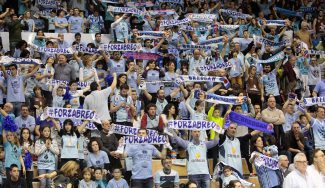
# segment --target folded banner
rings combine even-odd
[[[246,97],[228,96],[222,96],[211,93],[206,93],[206,97],[205,101],[212,103],[225,104],[241,105],[242,104],[247,100]]]
[[[79,52],[91,54],[99,54],[100,52],[101,51],[96,48],[92,48],[82,47],[78,47],[75,49],[75,53],[76,51]]]
[[[142,60],[156,60],[161,57],[161,56],[155,53],[138,52],[137,52],[127,52],[123,54],[123,56],[128,58]]]
[[[250,14],[245,14],[238,12],[226,9],[220,9],[219,12],[223,13],[222,12],[232,17],[238,18],[242,18],[245,19],[253,16],[249,15]]]
[[[97,116],[95,112],[96,111],[90,110],[81,109],[65,108],[47,107],[44,111],[45,116],[53,118],[59,118],[74,119],[87,120],[94,121],[98,123],[101,123],[100,119]]]
[[[263,132],[265,133],[269,133],[269,134],[274,132],[271,126],[268,124],[264,122],[248,117],[244,115],[240,114],[237,113],[232,111],[232,112],[229,113],[229,118],[232,122],[236,123],[241,126],[245,126],[254,130],[258,130]]]
[[[218,28],[224,30],[235,30],[239,28],[239,25],[219,25]]]
[[[207,40],[204,41],[199,44],[201,45],[217,45],[223,42],[224,38],[223,36],[215,38],[214,38]]]
[[[0,64],[6,64],[4,65],[11,64],[42,64],[41,60],[37,59],[25,58],[14,58],[7,56],[1,56],[0,59],[1,57],[0,62]]]
[[[141,49],[142,48],[141,44],[137,43],[122,43],[120,44],[103,44],[100,46],[100,50],[101,48],[102,50],[110,52],[111,51],[137,51]]]
[[[142,11],[135,8],[129,7],[120,7],[108,6],[107,11],[110,12],[126,13],[133,14],[142,15],[143,13]]]
[[[47,80],[46,84],[49,85],[53,85],[51,86],[62,84],[68,85],[69,83],[69,82],[62,80],[48,79],[50,80]],[[84,88],[90,86],[90,83],[88,82],[79,82],[77,83],[79,88]]]
[[[300,7],[298,10],[298,12],[308,13],[312,13],[317,10],[316,7]]]
[[[277,7],[273,8],[276,9],[274,10],[281,14],[289,16],[301,17],[304,15],[300,12],[292,11],[290,10]]]
[[[259,36],[253,35],[254,43],[256,44],[257,42],[260,43],[267,45],[273,46],[274,47],[278,47],[287,45],[290,42],[286,40],[284,41],[279,42],[275,42],[266,38],[261,37]]]
[[[125,144],[145,144],[143,143],[158,145],[162,144],[166,144],[167,142],[167,136],[163,135],[154,135],[156,136],[146,137],[130,136],[125,136],[124,139]]]
[[[181,20],[161,20],[160,23],[160,27],[166,27],[170,26],[179,25],[185,24],[191,21],[189,18],[185,18]]]
[[[274,158],[269,157],[260,153],[254,152],[250,155],[252,156],[256,155],[259,156],[255,158],[254,163],[255,165],[259,167],[263,166],[268,168],[272,170],[276,170],[280,169],[278,167],[278,160]]]
[[[145,1],[147,2],[127,2],[127,6],[130,7],[151,7],[155,5],[150,1]]]
[[[139,128],[126,126],[122,125],[115,124],[111,124],[110,128],[110,132],[117,134],[133,136],[137,136],[137,135]],[[148,129],[147,128],[147,133],[149,134],[146,134],[150,137],[157,135],[159,135],[157,131],[156,130]]]
[[[212,48],[211,46],[203,45],[196,45],[186,44],[182,44],[180,49],[185,50],[191,50],[198,49],[211,50]]]
[[[230,85],[229,80],[228,82],[227,78],[222,77],[208,76],[195,76],[185,75],[181,75],[178,77],[180,78],[175,80],[178,82],[190,81],[195,82],[218,82],[223,83],[225,87],[229,87]],[[179,82],[178,84],[180,84]]]
[[[163,16],[168,15],[172,15],[176,14],[175,10],[173,9],[170,9],[166,10],[149,10],[145,13],[153,16],[161,15],[165,15]]]
[[[164,36],[164,32],[160,31],[138,31],[139,36],[137,37],[140,38],[146,38],[150,39],[163,38]]]
[[[159,3],[170,3],[179,4],[183,4],[183,0],[158,0]]]
[[[321,105],[325,103],[325,97],[314,97],[310,98],[304,98],[303,103],[304,101],[305,106],[312,106],[317,104]]]
[[[58,0],[37,0],[37,4],[41,6],[44,6],[49,7],[49,6],[53,8],[56,8],[58,2],[56,1]]]
[[[41,53],[58,54],[73,54],[73,50],[70,48],[52,48],[39,47],[38,46],[37,51]]]
[[[168,128],[172,129],[185,130],[210,130],[212,129],[217,132],[220,133],[222,132],[222,128],[219,127],[215,122],[200,120],[171,120],[173,121],[168,121]]]
[[[188,14],[185,16],[191,19],[191,20],[199,22],[205,22],[205,23],[209,22],[213,22],[213,20],[214,20],[218,17],[214,14],[194,14],[190,13],[192,14]]]
[[[270,63],[282,60],[285,56],[284,52],[282,51],[274,55],[266,60],[261,60],[253,58],[252,58],[254,62],[259,63]]]
[[[266,25],[269,26],[285,26],[286,24],[286,20],[266,20]],[[263,21],[264,20],[260,20],[259,22],[262,26],[264,24]]]
[[[312,50],[308,50],[304,53],[312,55],[325,55],[325,51],[320,51]]]
[[[205,72],[212,71],[220,69],[224,69],[232,67],[231,63],[225,62],[221,63],[212,64],[208,65],[200,66],[198,68],[201,72]]]

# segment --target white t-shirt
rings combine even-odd
[[[95,110],[97,115],[100,120],[111,120],[111,119],[108,107],[108,98],[111,92],[111,87],[109,87],[103,90],[92,91],[85,99],[84,105],[84,109]]]

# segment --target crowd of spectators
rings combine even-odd
[[[0,183],[4,188],[19,187],[31,188],[38,178],[40,188],[53,186],[90,188],[153,188],[190,187],[209,188],[218,180],[220,187],[238,188],[251,186],[243,177],[243,159],[248,165],[250,176],[257,176],[261,188],[325,188],[325,84],[324,77],[325,55],[325,2],[321,0],[233,0],[229,1],[207,0],[149,0],[0,0],[0,32],[9,32],[9,52],[4,49],[4,44],[0,41],[1,66],[0,87],[0,133],[2,137],[0,151]],[[125,144],[123,135],[110,132],[114,124],[138,128],[137,136],[146,137],[151,129],[168,138],[164,145],[140,144]],[[94,110],[101,122],[92,122],[88,120],[53,118],[45,115],[48,107]],[[206,130],[178,130],[168,128],[168,122],[176,120],[207,121],[216,123],[224,131]],[[230,113],[246,116],[260,122],[265,122],[272,133],[255,130],[229,120]],[[129,43],[140,45],[137,56],[127,55],[128,51],[104,50],[101,34],[109,34],[110,40],[109,45]],[[172,167],[175,159],[187,159],[187,184],[180,184],[181,177]],[[187,76],[195,78],[214,77],[230,83],[229,87],[223,82],[178,80]],[[211,94],[228,99],[237,98],[236,102],[212,101],[206,99]],[[277,168],[271,168],[266,164],[260,165],[265,155],[278,163]],[[152,174],[152,159],[161,159],[162,169]],[[70,53],[58,54],[39,49],[65,48]],[[140,14],[119,11],[113,7],[127,7],[139,10]],[[37,36],[32,41],[22,38],[22,32],[35,32]],[[83,42],[84,33],[93,34],[94,41],[90,43]],[[3,125],[11,121],[18,131],[10,131]],[[74,41],[70,44],[66,38],[65,33],[74,33]],[[209,173],[208,158],[213,160],[214,174]],[[96,49],[94,54],[81,49]],[[87,87],[80,87],[79,82],[87,82]],[[28,57],[25,63],[13,63]],[[205,71],[202,67],[214,67],[220,67]],[[96,128],[91,130],[88,124],[93,124]],[[37,166],[38,177],[33,173]],[[25,161],[32,159],[32,166]],[[32,63],[35,59],[42,63]],[[174,24],[165,20],[174,20]],[[56,37],[47,33],[56,33]],[[190,48],[184,49],[186,43]]]

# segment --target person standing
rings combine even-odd
[[[84,103],[84,109],[94,110],[97,114],[99,119],[102,120],[111,120],[111,119],[108,107],[108,99],[111,93],[115,89],[117,82],[117,78],[116,73],[113,73],[114,80],[113,81],[110,87],[105,88],[107,89],[102,90],[100,89],[100,85],[96,82],[91,82],[90,87],[91,93],[87,96],[86,97]]]
[[[132,169],[132,175],[131,180],[132,188],[152,188],[153,186],[152,167],[152,157],[154,156],[163,159],[166,157],[166,149],[165,145],[161,153],[152,145],[145,143],[142,144],[134,144],[126,145],[126,147],[123,155],[126,159],[126,157],[131,157],[132,159],[133,164]],[[137,133],[138,137],[146,137],[147,135],[147,130],[145,129],[139,129]]]
[[[29,73],[24,75],[18,75],[18,68],[16,64],[10,64],[9,67],[10,72],[11,70],[11,75],[7,74],[7,73],[4,66],[2,64],[1,68],[7,83],[7,102],[11,102],[13,106],[13,113],[17,116],[20,114],[21,106],[25,101],[24,90],[24,81],[35,74],[39,67],[39,65],[35,66],[34,66],[33,70]]]
[[[205,142],[200,140],[200,135],[201,131],[199,130],[193,130],[191,133],[192,139],[191,141],[187,141],[177,136],[175,132],[173,132],[173,142],[174,142],[181,147],[187,150],[188,154],[188,161],[187,168],[189,180],[192,181],[196,182],[198,184],[198,188],[209,188],[210,186],[210,177],[207,158],[207,150],[212,148],[218,144],[218,139],[217,141],[215,136],[215,139],[211,141],[205,141]]]

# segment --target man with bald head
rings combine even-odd
[[[317,182],[313,181],[313,174],[308,173],[307,170],[308,162],[305,154],[303,153],[298,153],[294,158],[294,164],[295,168],[289,175],[288,174],[284,180],[283,187],[284,188],[294,188],[292,187],[299,188],[315,188],[319,187],[317,184]]]
[[[277,145],[278,147],[283,145],[284,144],[280,142],[283,142],[284,136],[284,131],[282,126],[281,125],[285,123],[285,119],[284,114],[282,110],[276,108],[276,100],[274,96],[272,96],[268,98],[267,104],[267,108],[265,109],[261,112],[262,118],[263,121],[267,123],[275,125],[274,126],[274,131],[277,142]],[[281,141],[280,139],[281,137]]]
[[[106,152],[109,158],[110,164],[111,162],[112,169],[118,168],[122,168],[120,160],[120,154],[116,153],[117,147],[118,149],[119,144],[118,140],[115,134],[109,134],[110,126],[110,121],[106,119],[101,121],[103,122],[102,123],[100,133],[100,140],[102,143],[102,150]]]
[[[203,74],[198,70],[198,67],[206,65],[206,60],[202,55],[200,49],[195,49],[193,53],[193,57],[190,58],[189,63],[189,75],[199,75]]]

